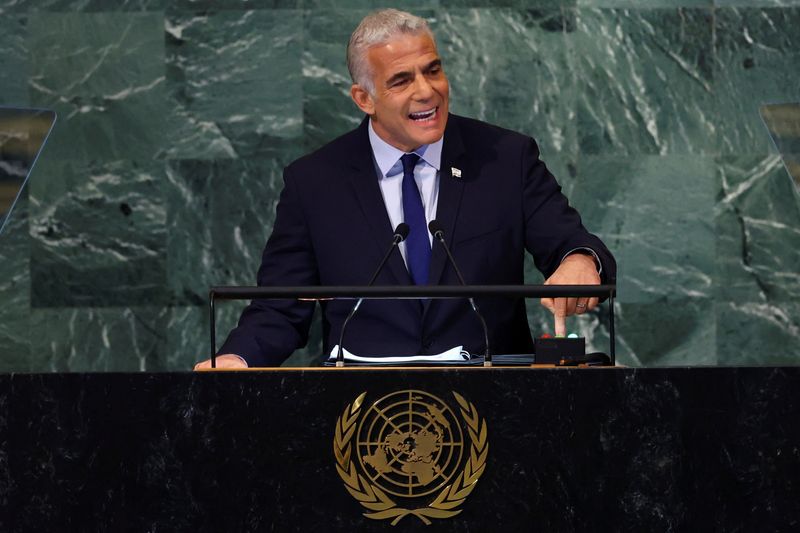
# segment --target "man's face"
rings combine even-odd
[[[401,34],[384,44],[370,48],[366,54],[372,70],[375,95],[370,95],[358,85],[351,87],[351,95],[358,106],[371,117],[375,131],[382,139],[399,149],[410,152],[422,145],[435,142],[442,138],[448,115],[449,84],[432,38],[424,33],[416,35]]]

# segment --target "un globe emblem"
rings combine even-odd
[[[472,491],[485,468],[488,454],[487,424],[478,414],[476,407],[456,392],[452,393],[455,409],[443,399],[421,390],[401,390],[381,397],[369,404],[365,404],[366,392],[358,396],[344,411],[337,421],[333,444],[338,473],[351,495],[367,510],[363,515],[372,519],[391,519],[394,526],[405,516],[415,516],[428,525],[435,518],[448,518],[461,513],[460,506]]]
[[[423,391],[409,390],[390,394],[374,402],[364,413],[357,431],[357,455],[369,479],[387,493],[403,497],[416,497],[430,494],[443,486],[460,470],[464,444],[460,422],[447,404],[440,399]]]

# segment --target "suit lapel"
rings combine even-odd
[[[351,152],[360,156],[351,159],[349,176],[361,209],[366,219],[366,223],[375,245],[378,249],[381,258],[390,244],[393,232],[376,174],[371,148],[367,131],[368,119],[364,119],[358,130],[357,140],[358,146]],[[412,280],[400,254],[397,250],[390,257],[386,266],[400,285],[413,284]]]
[[[465,151],[455,117],[450,115],[444,138],[440,168],[439,194],[436,219],[444,228],[446,241],[452,250],[454,233],[458,213],[463,193],[465,180],[470,179],[469,170],[464,168],[464,155]],[[434,242],[432,250],[431,265],[429,276],[429,285],[438,285],[447,261],[446,253],[441,244]],[[454,176],[454,169],[459,169],[462,176]]]

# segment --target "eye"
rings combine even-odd
[[[390,83],[389,86],[391,88],[397,88],[407,84],[408,83],[408,79],[407,78],[403,78],[403,79],[396,80]]]

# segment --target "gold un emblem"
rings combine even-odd
[[[337,420],[333,445],[337,470],[348,491],[367,511],[363,516],[377,520],[392,519],[392,526],[408,515],[415,516],[428,526],[432,520],[449,518],[461,513],[461,506],[473,490],[485,468],[488,453],[487,426],[473,405],[456,392],[451,393],[458,404],[457,413],[442,399],[421,390],[403,390],[386,395],[368,406],[364,405],[365,391],[348,405]],[[469,437],[466,444],[463,429]]]

